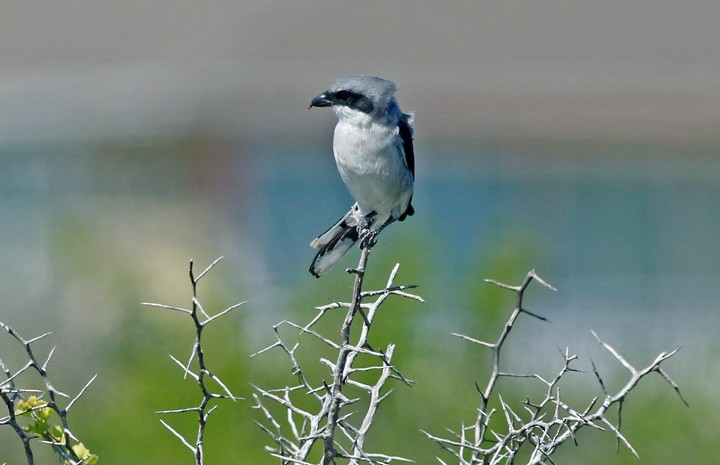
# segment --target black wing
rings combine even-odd
[[[411,173],[414,181],[415,173],[415,166],[413,142],[413,131],[408,120],[408,115],[403,114],[403,115],[398,122],[399,132],[402,142],[404,155],[406,164]],[[403,221],[406,217],[414,214],[414,209],[411,203],[412,196],[405,212],[402,213],[398,219],[399,221]]]
[[[399,134],[402,140],[404,155],[406,164],[411,172],[414,180],[415,170],[415,166],[413,142],[413,132],[405,114],[403,117],[399,119],[398,124],[399,130]]]

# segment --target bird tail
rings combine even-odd
[[[357,222],[352,209],[335,224],[325,232],[311,242],[310,246],[319,250],[316,255],[309,269],[310,273],[318,278],[339,262],[342,257],[346,254],[359,239],[359,234],[357,228]]]

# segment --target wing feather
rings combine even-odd
[[[405,114],[404,113],[398,122],[399,132],[402,142],[405,160],[406,165],[412,174],[414,180],[415,172],[415,165],[414,154],[413,139],[412,116]]]

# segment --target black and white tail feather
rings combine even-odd
[[[353,214],[354,206],[334,225],[325,232],[313,240],[310,244],[313,248],[319,249],[311,265],[309,270],[314,276],[318,278],[338,262],[354,245],[360,239],[360,232],[357,226],[357,221]]]
[[[338,80],[324,93],[312,100],[310,107],[333,107],[338,118],[333,143],[333,150],[339,172],[347,188],[357,202],[341,219],[325,232],[312,241],[310,245],[318,250],[309,270],[315,277],[319,277],[335,265],[359,240],[361,247],[373,246],[380,231],[396,220],[401,221],[414,213],[412,202],[414,180],[413,115],[401,111],[394,97],[397,86],[393,82],[373,76],[359,75]]]

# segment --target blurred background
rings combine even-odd
[[[557,463],[712,463],[720,452],[718,344],[720,285],[720,2],[597,2],[543,1],[438,3],[228,1],[40,1],[3,3],[0,19],[0,255],[2,262],[0,319],[27,336],[55,332],[38,350],[59,346],[49,371],[59,389],[74,393],[96,372],[100,376],[69,417],[75,432],[104,464],[193,462],[188,451],[162,427],[153,411],[189,406],[198,395],[167,356],[187,357],[194,337],[188,320],[140,306],[143,301],[189,306],[188,262],[192,257],[200,268],[224,256],[200,289],[205,309],[216,310],[245,299],[248,304],[207,333],[208,362],[237,394],[249,398],[251,382],[269,388],[295,382],[282,354],[248,355],[273,342],[272,325],[288,317],[301,324],[314,316],[313,306],[349,298],[351,278],[339,269],[317,281],[306,271],[314,252],[307,243],[334,222],[352,203],[337,174],[331,152],[333,112],[307,108],[311,99],[340,77],[356,73],[376,74],[397,81],[402,109],[416,112],[416,216],[385,231],[371,258],[369,286],[382,286],[394,262],[401,262],[398,282],[419,284],[427,303],[392,301],[376,325],[377,344],[397,343],[396,360],[404,375],[418,382],[413,389],[398,385],[380,412],[372,442],[374,449],[432,464],[440,449],[421,435],[420,428],[438,434],[472,420],[479,400],[473,382],[484,383],[488,354],[449,335],[458,331],[479,338],[494,337],[512,306],[512,297],[482,282],[485,277],[516,284],[533,268],[559,292],[532,288],[528,308],[549,318],[549,325],[526,317],[513,331],[507,356],[508,370],[553,373],[563,364],[557,349],[569,346],[579,357],[579,370],[563,389],[578,407],[600,392],[589,367],[592,358],[610,385],[618,386],[627,374],[596,344],[592,329],[640,367],[661,351],[683,348],[666,366],[691,404],[687,410],[662,379],[646,379],[624,404],[623,429],[640,454],[640,462],[605,433],[587,432],[560,450]],[[207,463],[275,463],[262,449],[268,440],[252,420],[260,418],[249,401],[221,406],[208,426]],[[10,428],[0,428],[0,463],[23,463],[22,448]],[[0,358],[16,369],[24,362],[22,350],[0,334]],[[533,395],[531,383],[506,383],[504,397]],[[188,433],[192,432],[191,420],[171,419]],[[38,447],[39,464],[55,461]],[[313,353],[307,359],[325,376]],[[356,252],[343,265],[355,264]]]

